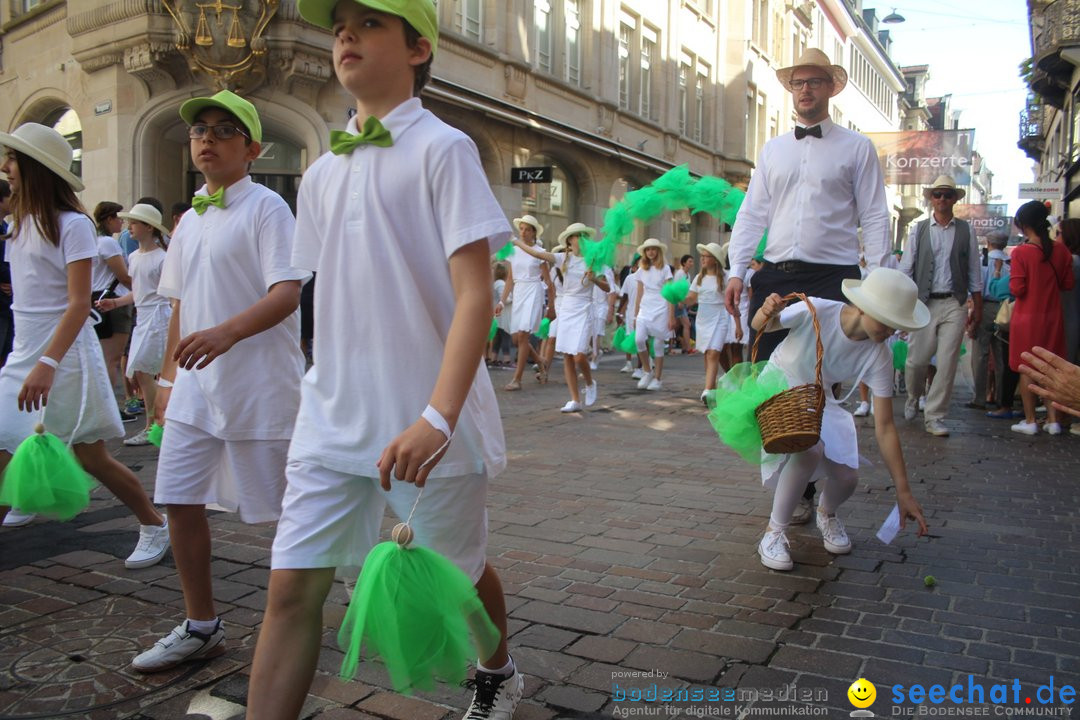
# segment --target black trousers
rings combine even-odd
[[[860,279],[861,273],[858,265],[837,265],[798,263],[799,269],[784,271],[770,264],[755,272],[751,280],[752,295],[749,306],[749,317],[751,321],[768,296],[773,293],[783,296],[793,292],[798,292],[809,296],[841,301],[846,301],[841,289],[843,279]],[[764,334],[760,341],[757,354],[757,361],[766,360],[788,333],[787,329]],[[751,329],[750,342],[753,343],[756,333]]]

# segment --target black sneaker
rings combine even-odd
[[[123,423],[127,423],[132,422],[138,419],[138,415],[126,412],[127,411],[123,409],[119,409],[120,416]]]
[[[511,720],[514,712],[523,695],[524,681],[520,672],[516,671],[510,677],[484,672],[478,669],[474,678],[463,682],[462,686],[474,690],[474,697],[462,720]]]

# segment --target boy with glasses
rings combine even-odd
[[[240,514],[240,520],[252,524],[277,520],[285,485],[286,456],[297,410],[304,359],[300,352],[298,308],[302,283],[310,274],[291,268],[294,217],[282,197],[248,177],[249,166],[259,155],[262,130],[255,106],[231,92],[225,90],[209,98],[194,98],[181,105],[180,115],[189,125],[191,161],[207,180],[178,224],[163,265],[158,293],[172,299],[173,309],[157,399],[158,421],[166,421],[158,466],[155,501],[166,505],[172,533],[172,547],[184,594],[187,619],[131,662],[141,672],[165,671],[187,661],[216,657],[225,651],[224,628],[214,609],[211,573],[210,532],[205,510],[208,503]]]

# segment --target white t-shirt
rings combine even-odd
[[[123,259],[123,252],[117,240],[110,236],[100,236],[96,239],[98,251],[92,262],[91,289],[96,299],[99,294],[107,290],[117,278],[107,264],[108,259],[119,256]],[[119,297],[129,292],[127,287],[118,283],[114,293]]]
[[[475,145],[466,135],[442,122],[413,98],[398,106],[381,120],[394,139],[391,147],[363,145],[347,155],[323,154],[306,173],[300,186],[293,264],[318,273],[314,303],[314,365],[303,379],[301,404],[289,457],[360,477],[377,475],[376,462],[387,445],[420,417],[434,389],[456,304],[447,260],[463,246],[482,240],[493,253],[507,243],[512,228],[491,191]],[[431,474],[434,478],[479,473],[494,476],[505,467],[505,445],[499,411],[488,372],[476,372],[448,450]],[[356,133],[355,117],[347,129]],[[483,368],[482,358],[476,357],[478,371]]]
[[[591,281],[584,280],[588,269],[586,262],[579,256],[564,252],[554,253],[554,267],[560,270],[563,277],[562,286],[557,290],[562,297],[591,298],[594,285]]]
[[[674,278],[671,269],[666,265],[660,265],[659,267],[641,268],[637,271],[637,279],[643,286],[642,291],[640,314],[652,317],[662,312],[666,312],[668,303],[661,295],[660,291],[665,282]]]
[[[705,275],[698,283],[696,275],[694,281],[691,285],[689,291],[698,294],[697,303],[700,305],[724,305],[724,298],[722,293],[719,289],[718,279],[716,275]]]
[[[202,216],[191,210],[182,216],[163,264],[158,293],[167,298],[180,299],[180,338],[215,326],[244,311],[266,296],[270,287],[282,281],[308,280],[310,273],[290,267],[294,220],[286,202],[271,190],[246,177],[225,189],[226,209],[210,206]],[[224,440],[289,440],[299,400],[299,384],[305,361],[299,347],[299,314],[298,310],[274,327],[243,340],[202,370],[178,371],[165,419],[188,423]],[[196,194],[206,194],[205,186]]]
[[[21,225],[17,236],[6,241],[5,259],[11,263],[12,291],[12,309],[16,312],[61,313],[68,308],[68,290],[67,265],[74,261],[97,257],[97,239],[93,223],[86,215],[68,211],[59,214],[60,242],[56,247],[40,235],[32,218],[27,218]]]
[[[627,299],[627,304],[626,315],[631,318],[634,317],[636,301],[638,293],[638,284],[640,268],[628,274],[621,287],[622,293],[626,295]]]
[[[514,252],[510,255],[509,260],[512,273],[512,277],[515,283],[522,282],[538,282],[542,281],[541,268],[543,261],[515,247]],[[542,245],[536,245],[542,250]]]
[[[162,248],[155,248],[145,253],[140,249],[131,253],[128,259],[129,272],[132,279],[135,306],[140,308],[152,306],[169,304],[169,299],[160,295],[157,290],[161,279],[162,269],[167,254]]]
[[[856,341],[847,337],[841,328],[840,315],[846,303],[818,298],[811,298],[819,319],[823,346],[822,382],[827,391],[834,383],[853,382],[860,377],[876,397],[893,397],[893,368],[889,346],[868,340]],[[815,365],[816,361],[815,334],[810,314],[804,302],[787,306],[780,314],[779,321],[781,326],[791,331],[771,355],[770,361],[782,369],[794,385],[815,382]]]

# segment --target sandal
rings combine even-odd
[[[989,418],[1009,420],[1018,418],[1023,416],[1023,413],[1008,408],[998,409],[1000,410],[986,412],[985,416]]]
[[[512,381],[504,387],[504,391],[517,391],[522,389],[522,384],[518,381]]]
[[[542,367],[536,374],[536,381],[540,384],[547,384],[548,380],[548,372],[546,367]]]

